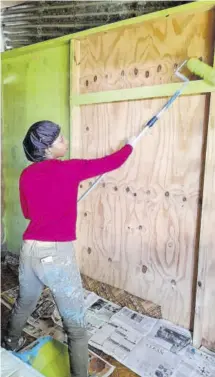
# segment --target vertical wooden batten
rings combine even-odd
[[[80,107],[74,104],[74,97],[80,94],[79,76],[80,78],[80,41],[73,38],[70,42],[70,155],[71,159],[76,153],[76,148],[78,148],[76,141],[80,136]]]
[[[204,169],[202,196],[202,210],[199,215],[201,227],[200,228],[198,258],[198,266],[195,295],[195,307],[193,312],[194,318],[194,324],[193,343],[197,348],[203,345],[215,351],[215,267],[215,239],[214,235],[215,223],[215,92],[211,92],[208,113],[208,123]],[[213,11],[212,29],[213,39],[213,66],[215,70],[215,12]]]
[[[195,314],[194,327],[194,337],[193,341],[195,346],[198,347],[202,344],[212,349],[215,349],[215,280],[215,239],[214,235],[215,225],[215,93],[211,93],[210,110],[208,129],[206,161],[204,179],[203,201],[202,206],[201,227],[199,249],[198,276],[197,281],[197,288]]]

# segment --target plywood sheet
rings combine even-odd
[[[78,240],[76,246],[80,266],[83,273],[95,279],[125,290],[135,295],[161,305],[163,317],[189,328],[190,323],[192,297],[193,271],[195,258],[198,205],[200,182],[201,156],[204,131],[205,95],[180,98],[152,130],[152,134],[145,137],[137,146],[133,154],[122,168],[108,174],[98,187],[79,205],[77,229]],[[80,127],[74,127],[72,143],[73,157],[90,158],[100,157],[117,149],[122,140],[136,134],[140,129],[142,122],[148,120],[164,103],[165,99],[155,99],[108,104],[83,106],[80,112]],[[93,180],[81,182],[79,196],[87,189]]]
[[[181,14],[176,16],[164,17],[152,21],[148,21],[141,24],[124,27],[84,38],[81,42],[80,69],[80,93],[86,93],[100,91],[153,85],[173,82],[177,82],[177,78],[173,74],[173,70],[186,59],[190,57],[202,57],[205,62],[212,63],[211,48],[213,44],[213,11],[211,11],[189,14]]]
[[[211,94],[209,121],[208,129],[207,148],[205,168],[205,173],[203,197],[202,215],[199,251],[198,279],[197,286],[197,293],[195,317],[194,336],[194,343],[197,347],[202,344],[207,347],[215,350],[215,239],[214,235],[215,225],[215,93]]]

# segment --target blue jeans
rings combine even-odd
[[[24,241],[20,254],[19,277],[19,294],[16,302],[12,310],[11,317],[8,324],[8,337],[12,346],[16,345],[28,318],[34,310],[38,300],[45,285],[50,288],[62,319],[64,329],[68,337],[68,346],[71,369],[71,375],[75,377],[87,377],[88,373],[88,350],[87,331],[85,325],[85,315],[84,296],[79,269],[77,265],[74,248],[71,242],[54,242]]]

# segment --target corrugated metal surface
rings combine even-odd
[[[32,1],[16,6],[2,10],[2,25],[5,50],[16,48],[58,37],[68,34],[106,24],[133,17],[186,3],[189,1],[111,1]]]
[[[2,9],[7,7],[11,7],[15,5],[21,4],[27,1],[19,0],[15,1],[7,0],[3,1],[5,0],[1,0],[0,4],[0,8]]]

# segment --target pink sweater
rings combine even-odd
[[[120,150],[106,157],[90,160],[75,159],[62,161],[56,159],[33,163],[22,172],[20,179],[20,198],[22,210],[25,218],[29,219],[30,222],[23,236],[23,240],[53,241],[60,242],[76,240],[77,199],[79,183],[82,181],[119,168],[127,159],[132,151],[132,146],[127,144]]]

